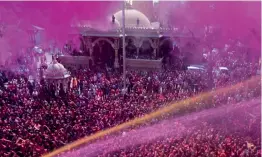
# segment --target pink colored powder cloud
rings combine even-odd
[[[112,15],[116,11],[120,10],[122,6],[122,2],[113,1],[95,2],[68,2],[0,2],[0,22],[4,22],[6,26],[6,31],[4,35],[0,40],[0,53],[1,61],[7,57],[8,52],[16,55],[21,47],[25,47],[29,45],[27,30],[33,25],[39,26],[45,29],[45,41],[47,44],[51,40],[56,40],[60,46],[69,38],[68,34],[71,30],[70,25],[73,21],[85,20],[101,22],[101,25],[104,24],[108,17]],[[184,25],[194,31],[202,29],[204,25],[211,25],[209,24],[219,25],[225,33],[225,35],[219,39],[221,43],[230,38],[241,38],[241,40],[246,40],[250,46],[260,50],[261,18],[261,2],[188,2],[159,2],[159,17],[163,19],[169,20],[172,25],[176,26],[180,26]],[[142,12],[150,18],[152,18],[154,13],[152,2],[137,2],[133,1],[133,7]]]

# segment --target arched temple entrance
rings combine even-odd
[[[129,58],[137,58],[138,55],[137,50],[136,44],[135,41],[130,38],[128,40],[127,38],[126,53],[126,57]]]
[[[154,54],[154,49],[152,41],[149,39],[145,39],[141,41],[139,45],[139,51],[138,58],[143,59],[154,59],[155,55]]]
[[[94,64],[99,66],[103,68],[103,67],[107,66],[108,67],[114,67],[115,53],[114,47],[114,43],[110,40],[106,38],[98,38],[92,43],[93,51]]]
[[[173,46],[172,39],[168,38],[164,38],[166,39],[162,39],[160,43],[159,51],[159,55],[162,57],[163,57],[162,63],[166,66],[167,65],[171,65],[172,63],[172,54]]]

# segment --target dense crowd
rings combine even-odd
[[[57,88],[52,84],[48,84],[44,81],[40,82],[33,81],[24,76],[15,74],[2,70],[0,80],[1,85],[0,96],[0,153],[3,156],[39,156],[44,153],[51,151],[68,143],[101,130],[121,124],[136,117],[140,117],[161,107],[172,101],[176,101],[193,96],[209,89],[210,76],[215,84],[214,88],[244,80],[255,74],[254,68],[253,64],[241,62],[237,62],[233,65],[227,64],[230,68],[230,74],[224,74],[220,71],[210,74],[204,70],[175,70],[168,69],[161,71],[129,71],[127,74],[127,88],[123,90],[123,79],[122,74],[111,70],[98,71],[86,69],[78,69],[72,72],[72,80],[68,82],[68,87],[66,91],[64,88]],[[206,147],[212,147],[212,145],[216,145],[218,141],[211,142],[209,146],[207,138],[199,140],[192,138],[190,139],[170,139],[178,142],[176,143],[186,143],[191,140],[198,145],[199,149],[204,145],[208,144]],[[160,141],[160,143],[167,143],[158,148],[160,153],[165,154],[163,150],[169,147],[168,151],[178,155],[188,148],[180,146],[171,148],[167,141]],[[155,148],[158,144],[150,144],[141,147],[147,147],[151,154],[151,149]],[[129,152],[136,151],[132,154],[127,156],[134,156],[135,152],[141,148],[137,148]],[[220,64],[226,64],[222,62],[217,62]],[[149,154],[145,154],[145,156],[152,156]],[[158,156],[162,154],[154,154]]]
[[[190,126],[194,129],[187,129],[184,136],[171,136],[165,137],[148,142],[144,141],[142,144],[130,146],[127,148],[111,152],[107,152],[104,154],[97,156],[102,157],[110,157],[121,156],[125,157],[142,156],[149,157],[153,156],[174,157],[242,157],[261,157],[261,147],[260,126],[258,125],[260,122],[260,118],[257,117],[256,119],[251,117],[245,118],[241,117],[241,123],[238,116],[234,116],[220,118],[219,120],[215,120],[207,122],[197,123],[197,125]]]
[[[190,96],[193,90],[189,88],[182,89],[187,84],[177,83],[162,83],[157,79],[161,79],[166,81],[171,79],[175,72],[163,73],[163,76],[154,74],[150,75],[142,73],[131,72],[128,81],[128,89],[126,94],[121,90],[123,85],[119,80],[121,76],[115,73],[106,75],[105,73],[94,73],[86,71],[78,71],[77,77],[84,76],[86,78],[80,78],[78,85],[79,89],[74,90],[74,85],[70,87],[72,90],[66,92],[60,91],[58,96],[49,86],[47,90],[43,84],[36,95],[32,85],[27,79],[20,77],[13,81],[6,89],[2,91],[1,106],[1,137],[3,142],[1,151],[6,155],[14,153],[20,156],[32,156],[46,152],[87,135],[106,128],[114,126],[134,118],[141,116],[162,106],[168,101],[175,99],[181,99]],[[181,73],[181,79],[185,78],[188,73]],[[175,89],[178,93],[172,93]],[[199,91],[202,89],[199,86]]]

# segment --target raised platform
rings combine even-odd
[[[91,57],[85,56],[73,56],[67,55],[65,56],[59,56],[58,58],[62,64],[66,67],[72,67],[70,66],[77,67],[81,66],[84,67],[89,67],[90,64],[89,63],[91,59]]]
[[[128,59],[127,57],[126,62],[127,69],[128,68],[132,68],[139,69],[143,68],[144,69],[161,69],[162,65],[162,59],[156,60],[138,59]],[[67,67],[68,66],[79,66],[81,65],[85,67],[85,66],[89,66],[89,63],[92,58],[87,56],[73,56],[68,55],[64,56],[60,56],[58,57],[60,61],[63,65]]]
[[[127,68],[139,68],[154,69],[161,69],[162,65],[162,59],[156,60],[139,59],[128,59],[127,57],[126,62]]]

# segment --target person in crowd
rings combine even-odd
[[[0,79],[0,154],[4,156],[40,156],[45,153],[65,145],[80,138],[94,133],[120,124],[154,111],[164,106],[169,103],[185,99],[202,92],[209,90],[208,84],[210,73],[204,71],[198,72],[187,70],[179,70],[172,68],[168,68],[163,71],[130,70],[127,74],[127,88],[123,90],[123,76],[117,72],[98,71],[81,68],[81,69],[71,69],[72,79],[68,82],[66,90],[62,84],[57,87],[53,84],[47,84],[44,80],[34,85],[25,77],[21,75],[11,74],[7,75],[7,71],[1,70]],[[257,147],[248,147],[241,135],[237,135],[230,137],[232,142],[227,143],[224,131],[216,127],[216,133],[208,129],[197,134],[193,133],[188,137],[179,139],[173,138],[143,145],[134,148],[116,152],[112,155],[121,156],[189,156],[256,156],[260,154]],[[224,57],[217,60],[217,66],[227,66],[230,70],[230,74],[217,74],[213,73],[214,88],[219,88],[227,85],[231,85],[249,78],[255,74],[254,64],[243,61],[232,62],[229,58]],[[231,102],[237,102],[245,99],[252,98],[252,93],[241,94],[229,99]],[[215,99],[214,105],[219,104],[223,100]],[[253,140],[252,145],[259,146],[258,142]],[[197,138],[200,136],[205,136],[204,138]],[[206,136],[207,134],[213,137]]]

